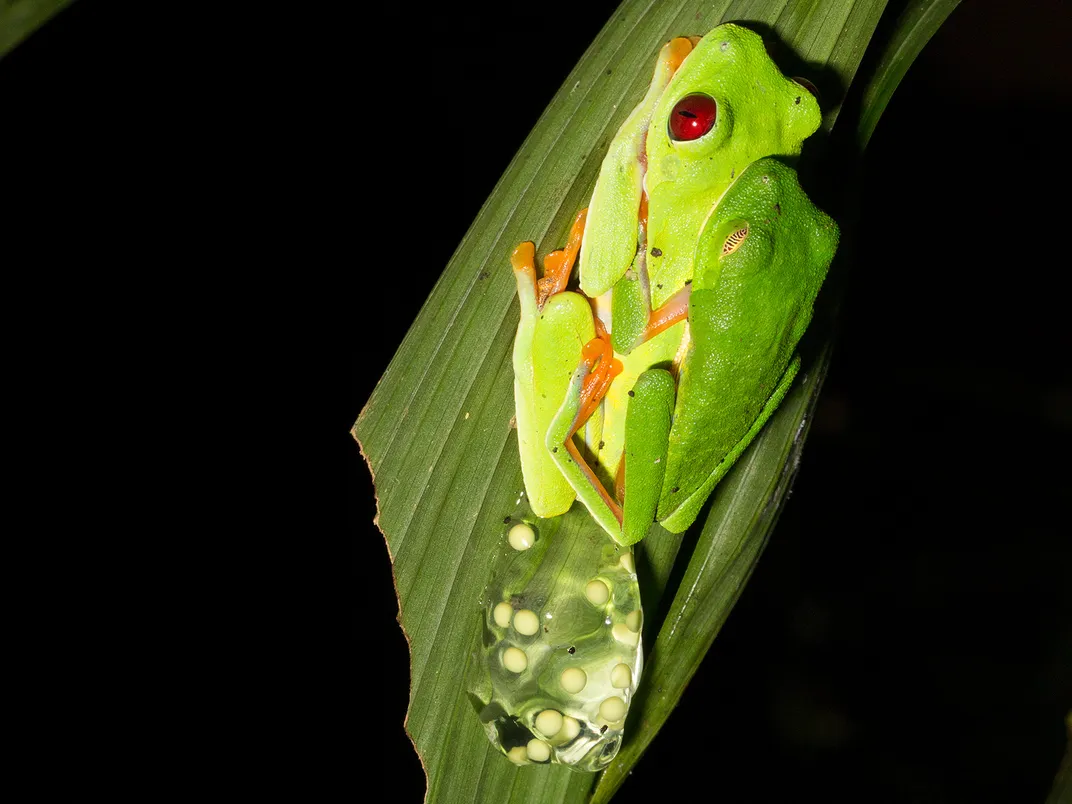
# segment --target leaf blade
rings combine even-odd
[[[575,211],[585,204],[602,158],[600,143],[614,131],[643,91],[655,52],[670,35],[705,32],[724,20],[762,23],[813,62],[820,60],[848,86],[864,51],[858,39],[873,30],[886,3],[881,0],[755,3],[626,2],[604,28],[566,80],[481,209],[353,428],[378,486],[378,522],[387,539],[401,605],[400,620],[412,652],[412,677],[407,729],[424,763],[429,782],[426,801],[585,801],[595,778],[558,768],[515,768],[491,749],[464,694],[465,665],[477,638],[477,600],[487,576],[504,515],[514,511],[521,484],[515,436],[511,433],[512,379],[509,356],[517,314],[507,256],[516,242],[534,238],[546,252],[561,242]],[[763,539],[746,540],[717,577],[731,580],[720,605],[693,623],[676,622],[713,639],[762,549]],[[681,538],[656,528],[644,543],[644,604],[655,609],[681,546]],[[784,429],[803,411],[800,385],[778,414],[782,426],[759,436],[778,447],[760,451],[783,471],[803,430]],[[587,525],[587,515],[577,506],[557,525],[567,530]],[[779,507],[775,504],[763,520],[752,518],[737,534],[753,533],[756,521],[769,531]],[[714,549],[718,527],[709,519],[700,537],[704,551]],[[824,123],[830,127],[842,105],[839,95]],[[628,738],[620,759],[639,758]],[[689,577],[695,601],[702,572]],[[826,364],[816,362],[811,370],[817,384]],[[749,479],[746,462],[737,475]],[[652,618],[645,632],[659,626]]]
[[[926,2],[909,4],[897,22],[894,34],[884,51],[880,62],[864,93],[860,118],[857,127],[857,138],[861,148],[866,146],[893,93],[924,46],[959,4],[961,0],[930,0]]]
[[[4,0],[0,5],[0,59],[61,10],[71,4],[74,0]]]

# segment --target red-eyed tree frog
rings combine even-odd
[[[611,142],[588,208],[577,216],[566,247],[546,256],[543,279],[536,280],[533,244],[523,242],[511,256],[522,310],[514,348],[516,420],[525,486],[533,512],[542,518],[562,514],[578,496],[596,520],[620,545],[631,545],[645,536],[654,520],[675,533],[687,529],[714,488],[781,402],[799,368],[796,346],[811,318],[813,304],[838,245],[838,226],[810,202],[785,159],[794,157],[821,122],[817,100],[802,84],[783,76],[768,56],[760,36],[740,26],[725,23],[701,38],[676,38],[662,48],[649,90]],[[565,290],[579,252],[579,291]]]

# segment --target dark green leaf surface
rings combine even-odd
[[[55,14],[74,0],[0,0],[0,58]]]
[[[930,0],[926,2],[910,3],[899,19],[892,39],[884,49],[881,60],[864,93],[859,121],[857,125],[857,138],[861,148],[866,146],[894,91],[909,68],[924,46],[956,7],[961,0]]]
[[[515,767],[491,748],[464,693],[468,659],[479,638],[477,607],[507,516],[515,513],[523,487],[514,432],[511,348],[518,315],[508,256],[516,242],[534,240],[543,254],[562,243],[573,215],[587,203],[603,154],[601,149],[645,90],[658,48],[673,35],[703,34],[722,21],[737,21],[775,35],[811,74],[820,71],[839,94],[824,96],[824,128],[831,127],[885,5],[883,1],[750,2],[626,2],[619,8],[562,86],[478,215],[355,425],[354,431],[376,481],[380,525],[390,551],[412,663],[408,729],[428,774],[428,802],[578,802],[587,800],[597,777],[556,767]],[[647,617],[644,635],[650,658],[618,758],[601,778],[595,797],[603,802],[613,794],[671,711],[739,594],[757,560],[790,484],[830,352],[827,346],[801,371],[801,378],[774,417],[717,490],[665,624]],[[637,554],[645,611],[655,614],[682,540],[655,526]],[[593,526],[586,511],[578,504],[552,525],[563,535]],[[871,85],[883,105],[893,88]],[[904,73],[899,67],[886,73],[893,82]]]

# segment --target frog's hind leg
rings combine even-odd
[[[663,527],[672,532],[679,533],[684,531],[694,520],[713,489],[717,485],[762,428],[786,395],[801,365],[800,355],[794,355],[775,390],[768,399],[762,410],[747,432],[739,441],[714,468],[700,487],[677,505],[672,511],[667,512],[664,507],[668,503],[665,495],[661,502],[658,514]]]
[[[588,212],[586,207],[577,214],[571,227],[566,246],[547,254],[543,261],[544,273],[538,282],[538,305],[541,309],[549,297],[565,290],[581,245]]]
[[[602,335],[586,343],[582,351],[583,359],[573,374],[561,405],[547,429],[545,445],[555,464],[599,524],[616,539],[621,532],[622,508],[616,499],[610,494],[580,453],[573,438],[597,408],[615,376],[621,371],[622,363],[615,358],[607,335]]]
[[[622,536],[617,540],[624,545],[633,545],[646,536],[655,517],[663,485],[676,390],[675,380],[668,370],[654,368],[641,373],[633,387],[625,425],[625,447],[620,466],[623,513]]]
[[[617,497],[610,493],[581,455],[572,438],[599,402],[617,371],[608,340],[597,338],[585,347],[589,356],[602,348],[598,357],[607,368],[591,370],[596,357],[587,357],[574,374],[563,403],[548,429],[546,445],[555,463],[597,522],[620,544],[628,546],[640,540],[647,534],[656,512],[663,478],[676,385],[671,374],[664,369],[652,369],[642,373],[635,383],[625,425],[627,449],[622,458],[620,491]]]

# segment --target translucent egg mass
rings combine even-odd
[[[510,760],[518,764],[559,763],[581,771],[600,771],[614,758],[621,743],[628,708],[640,678],[642,663],[641,629],[642,611],[632,551],[615,544],[600,528],[593,526],[580,533],[561,530],[545,534],[527,522],[508,523],[501,548],[482,602],[482,641],[470,672],[469,693],[490,741]]]

